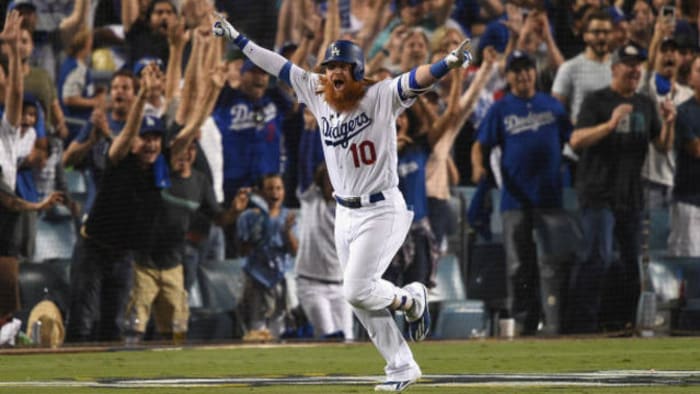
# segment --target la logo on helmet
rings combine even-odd
[[[331,49],[332,56],[338,56],[340,55],[340,51],[334,44]]]

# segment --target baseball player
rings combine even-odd
[[[362,49],[350,41],[335,41],[327,48],[322,65],[323,74],[306,71],[274,52],[260,47],[241,34],[222,17],[213,26],[213,33],[235,43],[254,64],[292,86],[299,99],[315,116],[319,125],[325,159],[338,206],[336,211],[335,242],[339,259],[344,270],[343,293],[358,318],[367,330],[374,344],[386,361],[386,381],[374,387],[376,391],[402,391],[421,377],[421,371],[389,310],[402,310],[405,314],[411,339],[417,341],[424,339],[429,332],[430,320],[427,304],[427,289],[416,281],[400,289],[381,277],[404,240],[412,221],[413,213],[409,211],[398,187],[396,132],[395,124],[398,115],[413,103],[415,98],[454,68],[467,65],[471,59],[467,40],[443,59],[431,65],[422,65],[393,79],[376,82],[364,79],[364,55]]]

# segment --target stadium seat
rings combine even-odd
[[[429,293],[429,302],[440,302],[454,300],[462,300],[466,298],[466,293],[462,279],[458,260],[456,256],[452,254],[448,254],[440,257],[437,264],[436,285]]]
[[[70,278],[69,274],[71,262],[71,259],[55,259],[39,263],[33,262],[24,262],[19,265],[19,282],[21,306],[20,311],[15,315],[26,324],[27,318],[32,308],[39,302],[45,299],[55,302],[65,317],[70,301]]]
[[[65,171],[65,175],[66,179],[68,192],[71,194],[82,194],[87,193],[87,187],[84,175],[82,171],[76,170],[74,169]]]
[[[213,312],[226,312],[234,310],[241,299],[243,294],[245,276],[243,270],[244,259],[232,259],[221,261],[205,261],[201,262],[198,268],[198,277],[202,300],[203,308]]]
[[[649,270],[652,284],[660,302],[671,302],[676,301],[682,296],[688,299],[695,298],[700,298],[700,258],[686,257],[678,257],[668,256],[664,251],[652,251],[650,255]],[[684,294],[680,295],[681,285],[683,285]]]
[[[681,334],[696,333],[700,331],[700,297],[700,258],[670,256],[663,250],[652,250],[649,259],[649,274],[657,301],[657,329],[658,333]]]
[[[34,255],[31,260],[39,262],[52,259],[71,259],[74,245],[77,240],[77,236],[75,223],[70,216],[63,216],[60,212],[49,220],[45,216],[41,217],[37,220],[36,238],[36,246]]]
[[[437,320],[433,334],[431,337],[435,339],[464,339],[483,336],[487,332],[488,326],[488,321],[483,301],[474,300],[459,300],[455,301],[447,301],[443,302]]]
[[[475,239],[470,239],[468,249],[466,292],[467,298],[482,300],[489,309],[501,309],[504,305],[506,293],[505,253],[503,243],[497,240],[491,242],[479,241]]]
[[[198,267],[197,280],[196,284],[202,297],[198,302],[202,307],[190,307],[190,320],[188,330],[188,340],[212,340],[238,338],[242,336],[241,321],[237,318],[236,308],[238,303],[242,298],[245,278],[243,270],[243,259],[233,259],[221,261],[202,261]]]

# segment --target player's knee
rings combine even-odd
[[[361,283],[363,282],[349,281],[346,280],[343,284],[343,292],[344,296],[348,303],[355,307],[359,308],[363,308],[367,303],[370,298],[371,291],[366,284]]]

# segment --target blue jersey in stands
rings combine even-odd
[[[425,173],[426,165],[430,151],[426,141],[407,146],[399,152],[398,161],[399,188],[403,195],[406,201],[407,207],[414,212],[413,222],[417,222],[427,216],[427,197]]]
[[[283,111],[272,100],[268,95],[264,95],[260,100],[253,101],[239,91],[226,86],[221,92],[212,115],[221,133],[224,156],[224,187],[226,195],[232,196],[239,187],[246,186],[252,186],[261,177],[266,174],[280,172],[281,126]]]
[[[493,105],[480,125],[478,136],[478,141],[486,148],[501,146],[502,154],[500,165],[503,181],[501,207],[502,211],[531,208],[560,208],[562,204],[562,147],[569,140],[572,130],[568,115],[560,103],[549,95],[537,92],[532,98],[523,99],[508,93],[504,98]]]

